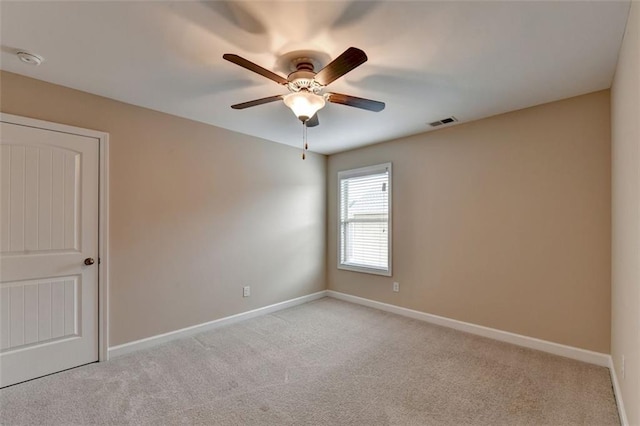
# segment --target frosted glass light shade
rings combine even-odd
[[[283,100],[286,106],[290,108],[296,116],[302,121],[306,121],[315,115],[317,111],[325,106],[325,100],[323,96],[305,91],[301,91],[299,92],[291,93],[285,96]]]

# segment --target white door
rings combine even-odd
[[[98,213],[99,139],[3,122],[0,128],[0,387],[9,385],[98,360]]]

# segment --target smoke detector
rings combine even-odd
[[[37,66],[41,64],[44,60],[44,58],[38,55],[31,53],[23,51],[20,51],[16,53],[19,59],[23,62],[32,65]]]

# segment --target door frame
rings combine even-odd
[[[108,322],[109,308],[109,210],[108,206],[109,200],[109,181],[108,177],[109,165],[109,134],[105,132],[87,129],[26,117],[9,114],[0,112],[0,122],[70,134],[98,139],[99,145],[99,195],[98,200],[99,204],[98,233],[98,320],[98,348],[99,362],[108,361],[109,320]]]

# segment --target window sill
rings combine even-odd
[[[388,277],[392,276],[391,269],[386,270],[370,268],[355,265],[343,264],[338,264],[338,269],[347,271],[365,273],[375,275],[388,276]]]

